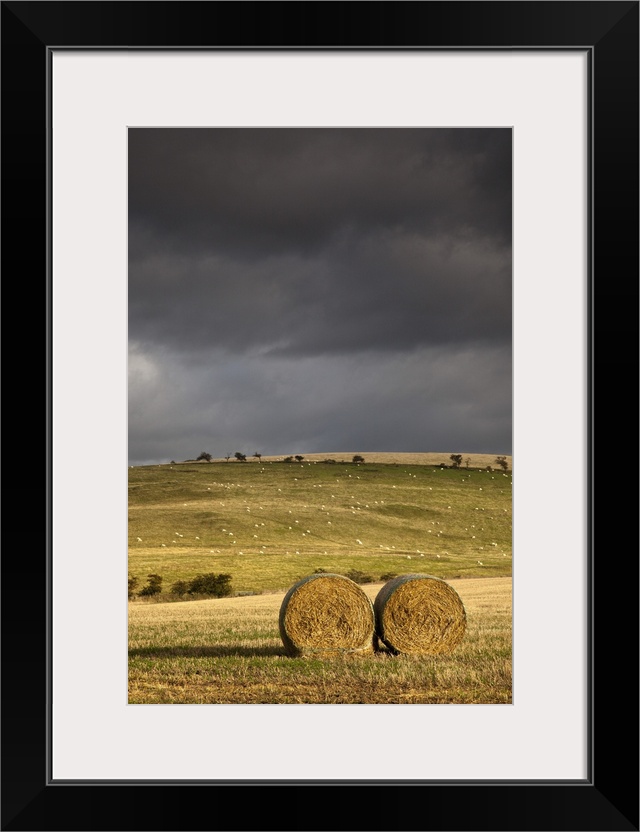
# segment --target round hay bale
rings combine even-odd
[[[344,576],[330,573],[312,574],[300,580],[289,589],[282,602],[279,618],[280,635],[288,654],[293,656],[327,654],[373,653],[375,625],[373,603],[359,585]]]
[[[442,579],[425,574],[405,574],[389,580],[380,590],[375,599],[374,606],[377,636],[392,653],[439,655],[452,652],[463,639],[466,628],[466,613],[462,602],[456,591]]]

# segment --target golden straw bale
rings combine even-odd
[[[329,655],[373,652],[375,623],[373,603],[358,584],[342,575],[327,573],[309,575],[295,583],[286,594],[281,605],[279,620],[280,635],[288,654],[293,656],[325,654]]]
[[[425,574],[405,574],[390,580],[381,588],[374,601],[374,607],[377,637],[394,653],[433,655],[450,653],[458,646],[464,636],[466,628],[466,614],[464,606],[457,592],[442,579]]]

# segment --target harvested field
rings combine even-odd
[[[129,602],[129,703],[258,704],[511,703],[511,609],[512,471],[487,471],[482,459],[470,455],[470,468],[451,469],[448,454],[385,456],[385,463],[363,453],[365,464],[353,464],[352,455],[324,454],[287,464],[259,460],[145,466],[129,470],[129,573],[143,586],[150,573],[163,576],[162,595]],[[445,580],[460,594],[467,614],[465,637],[452,653],[441,655],[395,655],[384,646],[378,652],[342,653],[329,657],[288,654],[279,631],[279,614],[287,590],[309,574],[357,575],[358,584],[372,602],[385,581],[397,576],[421,571]],[[174,582],[190,581],[198,574],[231,574],[233,592],[243,597],[185,600],[173,592]],[[314,464],[314,457],[345,459],[335,464]]]
[[[510,704],[512,693],[512,581],[507,577],[452,580],[451,584],[462,599],[468,617],[464,641],[449,655],[435,656],[393,655],[386,650],[375,654],[336,656],[328,659],[287,656],[280,636],[278,622],[284,592],[260,596],[173,603],[129,604],[129,702],[133,704],[279,704],[413,704]],[[383,583],[378,583],[361,587],[373,602]]]

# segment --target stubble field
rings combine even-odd
[[[242,703],[325,704],[329,703],[378,704],[443,704],[460,703],[505,704],[511,702],[511,578],[453,580],[449,582],[463,600],[467,615],[467,631],[461,644],[450,656],[394,656],[385,651],[370,655],[348,655],[327,659],[286,657],[278,631],[278,614],[283,594],[163,604],[130,604],[130,640],[129,703],[237,704]],[[362,587],[372,600],[382,584]]]

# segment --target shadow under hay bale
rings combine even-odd
[[[442,579],[424,574],[405,574],[390,580],[381,588],[374,601],[376,635],[392,653],[431,655],[440,655],[452,652],[463,639],[466,629],[466,614],[463,603],[455,590]]]
[[[292,656],[313,655],[360,654],[373,652],[375,621],[372,602],[358,584],[342,575],[324,573],[311,575],[300,580],[289,589],[282,602],[279,618],[280,634],[287,653]]]

